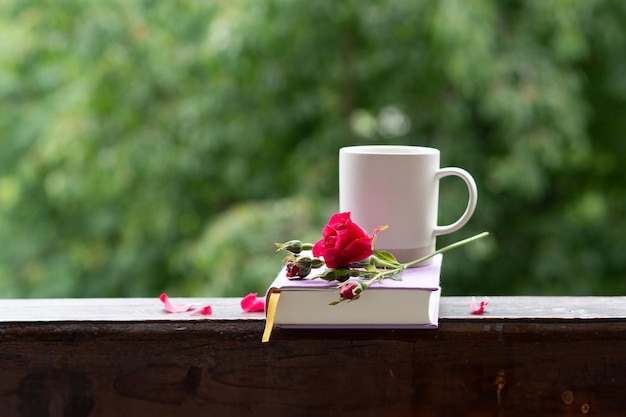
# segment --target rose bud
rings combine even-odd
[[[310,274],[311,270],[312,260],[308,257],[299,257],[292,256],[287,260],[286,267],[286,274],[289,279],[300,279],[304,278]]]
[[[346,283],[340,286],[339,293],[340,298],[348,300],[357,299],[364,288],[361,282],[352,281]]]
[[[309,243],[304,243],[298,240],[293,240],[283,243],[276,243],[277,251],[285,250],[294,254],[298,254],[305,250],[311,250],[313,247],[313,245]]]
[[[305,277],[309,274],[310,271],[303,270],[294,263],[287,263],[286,268],[286,275],[290,280],[294,280],[301,279]]]
[[[342,269],[328,269],[323,272],[315,278],[320,278],[328,281],[332,281],[336,280],[342,282],[347,280],[350,276],[352,272],[350,269],[340,268]]]
[[[313,258],[312,260],[311,267],[316,269],[319,268],[323,267],[325,264],[325,262],[321,259],[317,258]]]

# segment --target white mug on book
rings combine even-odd
[[[465,225],[474,212],[477,201],[477,188],[473,177],[466,171],[460,168],[440,168],[440,153],[438,149],[413,146],[379,145],[343,147],[339,151],[339,204],[341,212],[352,212],[352,220],[371,234],[377,226],[389,225],[389,229],[379,232],[376,239],[376,249],[390,252],[401,262],[408,262],[425,256],[435,251],[436,243],[436,236],[451,233]],[[457,176],[464,180],[468,188],[469,198],[465,211],[459,219],[451,224],[443,226],[437,225],[439,193],[439,179],[452,175]]]

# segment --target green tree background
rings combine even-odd
[[[274,253],[273,243],[294,238],[316,241],[324,221],[337,209],[337,160],[339,147],[358,144],[413,144],[441,148],[443,166],[460,166],[473,173],[479,188],[478,212],[461,232],[439,239],[440,246],[487,229],[492,237],[448,254],[442,275],[444,294],[622,295],[626,290],[625,150],[626,102],[626,2],[619,0],[384,0],[375,2],[319,0],[236,0],[227,2],[114,0],[108,2],[0,0],[0,297],[71,297],[154,296],[164,291],[183,296],[240,296],[252,291],[263,292],[280,267],[281,255]],[[441,185],[440,223],[458,217],[467,196],[462,184],[452,180]]]

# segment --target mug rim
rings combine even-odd
[[[356,145],[354,146],[349,146],[340,148],[340,153],[358,154],[367,155],[431,155],[440,153],[438,149],[430,147],[407,145]]]

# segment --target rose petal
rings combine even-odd
[[[184,304],[172,304],[169,300],[169,296],[165,293],[160,295],[159,299],[163,302],[165,310],[170,313],[180,313],[188,311],[195,308],[199,305],[198,303]]]
[[[251,293],[241,299],[241,307],[244,312],[264,311],[265,306],[265,302],[264,298],[257,298],[257,293]]]
[[[192,311],[190,314],[193,315],[211,315],[212,313],[212,309],[210,305],[206,305]]]
[[[472,297],[472,301],[470,303],[470,308],[472,312],[472,314],[479,315],[484,313],[486,308],[489,303],[488,299],[481,300],[479,304],[477,304],[476,299],[475,297]]]

